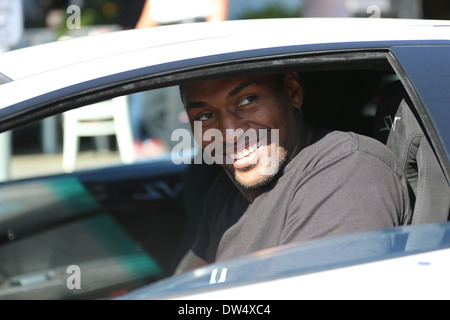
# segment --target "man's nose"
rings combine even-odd
[[[220,130],[225,143],[229,144],[233,144],[238,141],[240,136],[244,133],[246,129],[245,122],[239,117],[231,112],[222,115],[220,121],[220,126],[219,130]]]

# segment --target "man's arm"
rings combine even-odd
[[[372,230],[390,228],[410,223],[411,218],[412,206],[407,180],[401,169],[397,165],[394,156],[381,144],[364,144],[365,149],[344,153],[339,157],[315,168],[299,186],[291,204],[289,213],[281,239],[282,244],[298,241],[306,241],[323,237]],[[359,137],[360,142],[367,138]],[[369,153],[367,147],[372,149]]]
[[[179,264],[175,271],[175,275],[176,275],[198,268],[207,265],[206,261],[197,256],[192,250],[189,250],[185,256],[183,258]]]

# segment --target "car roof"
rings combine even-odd
[[[257,52],[260,56],[265,54],[270,55],[271,50],[295,46],[297,52],[357,47],[387,47],[397,44],[417,44],[425,42],[436,44],[450,44],[449,21],[355,18],[295,18],[291,19],[242,20],[211,23],[200,23],[121,31],[60,41],[12,51],[0,55],[0,81],[7,82],[0,86],[1,101],[0,109],[75,85],[102,78],[148,67],[165,65],[177,61],[190,61],[197,59],[195,63],[202,66],[204,57],[217,57],[221,55],[239,52]]]
[[[391,19],[349,18],[294,18],[287,19],[239,20],[214,23],[208,23],[207,28],[204,23],[200,23],[133,30],[118,31],[100,35],[94,35],[25,48],[8,52],[0,56],[0,73],[11,79],[18,79],[69,65],[115,56],[120,59],[122,55],[131,52],[154,48],[178,46],[199,42],[200,46],[192,56],[201,56],[207,53],[220,54],[251,49],[259,49],[277,46],[330,44],[334,43],[396,41],[443,40],[450,40],[450,21]],[[241,37],[252,36],[246,39],[247,46],[242,47],[242,41],[234,42],[233,40]],[[212,50],[202,44],[217,44]],[[188,56],[188,52],[183,53]]]

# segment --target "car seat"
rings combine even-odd
[[[405,172],[415,197],[412,225],[413,224],[448,222],[450,212],[450,187],[435,155],[434,151],[416,118],[411,107],[412,103],[400,81],[395,81],[388,85],[379,102],[375,119],[375,137],[388,146],[396,155]]]

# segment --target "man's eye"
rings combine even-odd
[[[255,100],[256,100],[257,97],[253,95],[254,96],[249,96],[245,98],[240,102],[239,106],[245,106],[249,104]]]
[[[206,113],[201,115],[196,119],[199,121],[205,121],[210,119],[213,118],[214,114],[213,116],[213,113]]]

